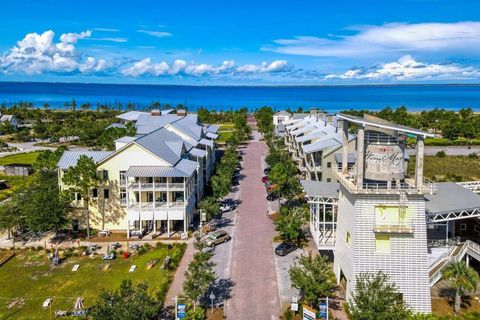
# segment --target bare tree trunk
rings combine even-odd
[[[457,290],[455,291],[454,310],[454,314],[457,315],[460,310],[461,304],[461,296],[459,290]]]

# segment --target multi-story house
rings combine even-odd
[[[129,236],[148,233],[167,236],[186,232],[193,220],[194,208],[203,195],[204,188],[210,177],[215,162],[215,149],[216,127],[199,125],[195,116],[159,115],[152,114],[152,130],[135,137],[124,137],[116,141],[116,151],[112,152],[76,152],[66,151],[59,162],[59,181],[61,188],[69,188],[62,183],[63,174],[69,167],[74,166],[82,154],[91,157],[97,164],[97,169],[102,178],[101,188],[92,190],[91,217],[91,225],[97,229],[107,229],[113,231],[126,231]],[[77,199],[80,205],[83,199]]]
[[[337,156],[341,153],[342,139],[336,121],[332,116],[324,113],[317,113],[315,109],[312,109],[311,114],[301,119],[290,119],[285,122],[285,132],[284,137],[286,146],[294,159],[297,163],[305,179],[330,182],[336,180],[331,169],[339,164],[343,159]],[[355,147],[355,141],[353,136],[349,136],[349,147],[352,153]],[[351,166],[353,163],[353,152],[348,160]]]

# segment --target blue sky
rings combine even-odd
[[[188,84],[208,85],[213,84],[235,85],[244,84],[365,84],[390,83],[477,83],[480,75],[480,3],[476,1],[457,0],[335,1],[249,1],[133,1],[11,1],[1,4],[4,14],[0,20],[0,81],[52,81],[75,82]]]

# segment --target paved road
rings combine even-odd
[[[260,181],[262,175],[261,156],[266,152],[264,142],[258,141],[258,134],[254,132],[255,139],[250,142],[248,146],[244,151],[244,166],[243,173],[245,177],[240,183],[239,199],[240,203],[237,210],[237,214],[235,236],[232,241],[233,250],[231,264],[231,279],[234,285],[231,293],[232,297],[226,304],[227,319],[278,319],[280,312],[277,283],[272,247],[272,240],[275,234],[272,222],[266,215],[267,208],[264,188]]]
[[[468,155],[472,153],[476,153],[480,155],[480,146],[471,146],[470,148],[466,146],[425,146],[425,155],[436,155],[436,153],[440,151],[444,151],[447,155],[455,156],[462,155]],[[415,149],[408,149],[407,152],[410,155],[415,155]]]

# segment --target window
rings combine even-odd
[[[109,198],[109,189],[104,189],[104,198],[107,199]]]
[[[327,180],[327,182],[331,182],[331,178],[327,178],[326,182]]]
[[[400,210],[400,206],[375,206],[375,223],[378,225],[404,225],[408,224],[409,219],[409,215],[408,208],[405,210]]]
[[[331,168],[331,162],[327,162],[327,168]]]
[[[460,230],[462,231],[466,231],[467,229],[467,225],[465,223],[461,223],[460,226]]]
[[[347,245],[350,245],[351,243],[351,237],[349,232],[347,230],[346,237],[346,241]]]
[[[80,193],[76,193],[75,196],[76,200],[79,201],[83,198],[82,197]]]
[[[474,230],[476,233],[480,233],[480,227],[477,225],[474,226]]]
[[[125,205],[127,204],[126,200],[127,202],[127,196],[126,189],[122,188],[120,190],[120,201],[121,205]]]
[[[93,198],[97,198],[98,196],[98,192],[97,188],[93,188],[95,189],[92,189],[92,196]]]
[[[125,184],[126,182],[126,171],[119,171],[119,178],[120,184]]]
[[[104,180],[108,180],[109,178],[108,170],[104,170],[103,169],[102,174]]]
[[[390,249],[391,245],[390,240],[390,236],[388,235],[376,235],[375,238],[375,247],[376,253],[390,253]]]

